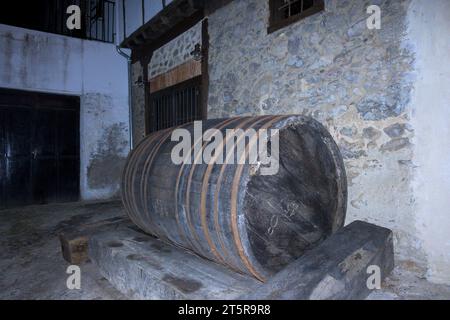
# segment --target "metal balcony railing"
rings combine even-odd
[[[0,16],[0,23],[41,31],[84,39],[112,43],[116,41],[115,1],[105,0],[35,0],[25,5],[20,1],[14,2],[10,2],[6,8],[2,9]],[[68,30],[66,22],[70,15],[67,12],[67,8],[72,5],[78,5],[81,10],[81,29]]]
[[[107,42],[115,42],[116,33],[115,32],[116,28],[115,21],[115,2],[112,1],[102,0],[93,1],[91,0],[88,14],[86,18],[88,27],[86,37],[89,39]]]
[[[115,18],[115,2],[106,0],[53,0],[49,2],[54,5],[49,7],[54,18],[49,20],[48,27],[46,31],[59,34],[66,35],[89,40],[94,40],[111,43],[115,42],[116,33]],[[69,30],[66,25],[66,21],[68,17],[66,11],[69,5],[77,5],[80,7],[82,17],[81,30]]]

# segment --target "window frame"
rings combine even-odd
[[[203,119],[202,90],[202,76],[200,75],[194,77],[149,94],[149,102],[146,114],[146,135],[154,132],[181,125],[194,121],[199,121]],[[195,96],[191,96],[189,102],[191,103],[188,108],[179,105],[180,100],[176,100],[181,96],[176,97],[176,95],[182,94],[181,102],[183,103],[187,101],[183,95],[184,95],[185,90],[192,90]],[[165,106],[160,104],[160,110],[158,110],[157,104],[161,102],[161,99],[165,99],[166,97]],[[171,109],[164,114],[158,112],[164,108]],[[178,111],[182,110],[182,115],[177,117],[176,116]],[[187,110],[191,108],[190,112]],[[167,118],[163,119],[165,115]],[[171,124],[168,126],[165,124]]]
[[[267,29],[267,33],[269,34],[274,32],[298,21],[315,14],[325,10],[325,5],[324,0],[313,0],[313,6],[310,8],[298,14],[285,19],[276,19],[275,16],[274,11],[279,9],[275,5],[278,0],[269,0],[269,25]]]

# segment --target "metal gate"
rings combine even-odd
[[[201,77],[197,77],[192,79],[156,92],[150,95],[150,112],[151,116],[150,120],[149,133],[167,128],[202,119],[201,106]]]

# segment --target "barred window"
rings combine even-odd
[[[270,12],[270,19],[269,24],[268,33],[270,33],[287,26],[290,24],[324,10],[324,0],[269,0]]]

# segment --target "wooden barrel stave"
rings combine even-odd
[[[251,165],[227,164],[190,164],[176,165],[171,162],[171,150],[178,143],[169,141],[173,128],[155,133],[148,137],[132,151],[125,167],[122,186],[124,205],[131,219],[142,229],[176,245],[189,249],[198,254],[241,272],[250,274],[263,281],[269,276],[335,231],[342,226],[345,215],[347,193],[344,167],[338,148],[329,134],[320,124],[309,118],[301,116],[262,116],[209,120],[203,122],[203,130],[218,128],[224,133],[227,128],[255,128],[280,128],[280,172],[274,176],[257,176]],[[185,128],[193,134],[193,124],[186,124]],[[269,233],[267,227],[276,224],[273,232]]]

